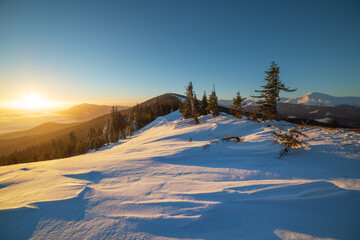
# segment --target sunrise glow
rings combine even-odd
[[[20,98],[19,100],[13,101],[8,104],[11,108],[15,109],[34,110],[46,110],[55,108],[58,104],[56,102],[48,100],[42,97],[37,93],[31,92],[30,92]]]

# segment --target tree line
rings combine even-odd
[[[263,120],[280,120],[277,109],[277,104],[280,99],[280,91],[291,92],[297,91],[295,89],[291,89],[285,86],[285,84],[279,79],[279,68],[275,62],[272,62],[269,70],[265,71],[266,76],[265,79],[266,85],[261,86],[262,90],[255,90],[259,95],[251,97],[259,99],[256,103],[259,107],[254,109],[254,113],[245,113],[243,104],[246,98],[242,97],[238,91],[233,99],[233,104],[230,113],[240,119],[246,114],[249,119],[258,121],[258,115],[260,115]],[[219,115],[216,92],[214,87],[208,101],[205,91],[200,106],[193,89],[192,81],[186,88],[186,98],[180,109],[182,113],[183,118],[193,118],[195,124],[199,124],[198,116],[203,115],[212,114],[214,117]],[[306,128],[306,123],[299,125],[294,125],[288,130],[284,128],[288,125],[284,122],[281,128],[274,126],[275,130],[271,133],[274,138],[274,142],[282,145],[279,155],[280,158],[288,154],[293,149],[310,145],[304,141],[308,136],[302,132]],[[233,137],[229,138],[224,138],[220,140],[232,139],[240,142],[241,137]]]
[[[72,131],[68,134],[64,136],[52,139],[48,142],[32,146],[20,151],[16,151],[6,156],[2,156],[0,159],[0,165],[7,165],[21,163],[33,162],[70,157],[86,153],[90,150],[97,150],[102,147],[117,142],[121,139],[124,139],[151,122],[160,116],[163,116],[179,109],[181,101],[177,98],[166,99],[161,101],[157,97],[154,102],[146,105],[140,105],[138,104],[127,112],[123,113],[114,106],[111,111],[110,117],[104,125],[103,127],[91,127],[85,131],[76,133],[75,131]]]
[[[220,110],[219,112],[218,99],[215,89],[214,85],[213,88],[212,92],[209,96],[208,100],[205,90],[201,101],[198,100],[193,88],[193,86],[191,80],[186,88],[186,94],[185,99],[181,105],[180,108],[180,112],[182,113],[182,117],[186,119],[191,118],[195,119],[194,120],[195,124],[199,124],[198,116],[203,115],[211,114],[216,117],[217,116],[219,116]]]
[[[270,70],[265,71],[266,76],[265,79],[266,85],[261,86],[262,90],[256,90],[254,91],[260,95],[250,96],[259,100],[255,102],[259,106],[258,108],[254,107],[252,112],[245,112],[244,105],[245,98],[241,96],[240,91],[238,91],[233,99],[233,103],[230,112],[231,114],[240,119],[245,115],[250,119],[257,120],[259,115],[264,120],[279,120],[280,116],[278,115],[277,104],[280,99],[280,91],[291,92],[297,91],[295,89],[291,89],[285,86],[285,84],[279,78],[280,69],[274,61],[270,65]],[[183,118],[193,118],[195,124],[199,124],[198,116],[210,114],[218,117],[219,113],[218,99],[215,90],[214,86],[212,92],[209,96],[209,101],[205,91],[201,101],[198,100],[194,91],[193,88],[192,82],[190,82],[186,88],[186,96],[184,101],[180,108]]]

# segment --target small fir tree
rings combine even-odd
[[[279,72],[280,74],[279,68],[275,62],[273,61],[268,71],[265,71],[266,77],[265,76],[266,85],[262,86],[263,90],[256,90],[254,91],[261,94],[258,96],[252,96],[255,98],[261,99],[256,103],[260,105],[259,109],[262,113],[264,119],[272,120],[277,118],[277,103],[280,99],[279,95],[280,91],[292,92],[297,90],[295,89],[290,89],[284,86],[286,85],[280,81],[279,76]]]
[[[193,118],[195,123],[195,124],[199,124],[199,121],[197,116],[194,93],[193,88],[192,82],[189,82],[189,84],[186,88],[186,97],[184,103],[183,102],[182,113],[184,118]]]
[[[211,113],[214,117],[219,116],[218,100],[215,89],[215,86],[213,86],[213,90],[209,97],[208,109],[209,113]]]
[[[205,90],[204,93],[204,94],[201,101],[200,114],[203,115],[207,115],[208,113],[208,101]]]
[[[194,99],[195,109],[197,114],[200,113],[200,103],[198,99],[197,98],[196,94],[194,92]]]
[[[287,155],[292,149],[295,149],[303,147],[308,147],[309,143],[305,142],[305,139],[309,137],[304,133],[304,129],[306,128],[306,122],[301,125],[294,125],[289,130],[285,129],[286,125],[285,121],[280,128],[275,126],[275,130],[271,133],[275,138],[273,141],[282,145],[282,147],[279,153],[279,158],[283,158],[282,157]]]
[[[233,107],[235,115],[238,119],[241,119],[244,112],[243,109],[243,102],[247,99],[242,97],[241,96],[239,91],[238,91],[235,98],[233,98]]]

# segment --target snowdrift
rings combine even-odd
[[[177,111],[153,122],[128,139],[94,152],[70,158],[0,167],[0,239],[196,239],[360,239],[360,158],[351,146],[343,146],[340,141],[353,133],[343,130],[331,130],[319,128],[310,128],[305,131],[310,137],[311,149],[299,149],[281,161],[277,158],[280,147],[273,142],[270,133],[272,129],[264,124],[222,116],[215,118],[208,116],[200,117],[200,125],[193,125],[191,120],[181,120]],[[215,138],[227,135],[246,137],[243,143],[223,142]]]

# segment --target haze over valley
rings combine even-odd
[[[290,240],[360,240],[360,0],[304,0],[300,1],[278,0],[120,0],[54,1],[32,0],[0,0],[0,240],[74,239],[191,240],[245,239]]]

